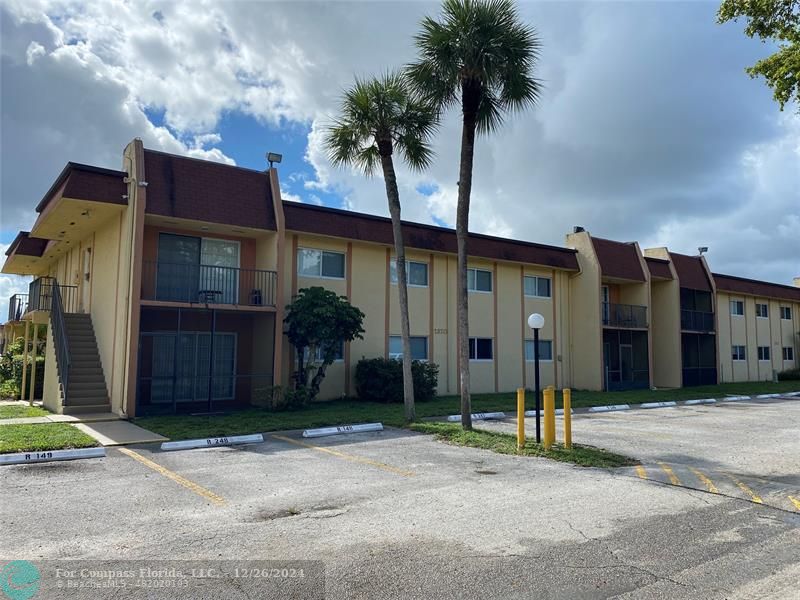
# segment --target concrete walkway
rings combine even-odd
[[[66,415],[54,414],[35,417],[24,417],[4,419],[0,419],[0,426],[6,425],[23,424],[74,423],[86,423],[108,421],[116,421],[121,420],[119,416],[113,413],[108,412],[106,413],[89,413],[77,415]]]
[[[167,441],[167,438],[147,430],[124,420],[87,423],[76,423],[75,427],[95,439],[103,446],[114,446]]]

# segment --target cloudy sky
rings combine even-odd
[[[521,2],[521,15],[537,29],[544,48],[537,74],[546,86],[539,106],[523,114],[511,116],[502,131],[478,142],[471,220],[472,230],[559,245],[573,225],[582,225],[595,235],[690,253],[704,245],[713,270],[787,283],[800,274],[800,119],[794,106],[781,113],[763,82],[749,79],[743,69],[772,49],[743,35],[742,24],[715,24],[716,2]],[[68,160],[120,169],[122,147],[135,136],[149,147],[263,169],[266,150],[284,153],[280,174],[286,198],[386,215],[383,182],[329,167],[321,145],[322,132],[335,113],[341,91],[357,77],[404,65],[416,56],[412,38],[422,15],[437,13],[438,5],[419,2],[213,2],[0,0],[2,47],[2,138],[0,142],[0,248],[3,252],[18,230],[32,226],[35,205]],[[399,167],[404,218],[447,225],[454,223],[459,135],[458,114],[447,116],[435,141],[437,160],[427,173],[413,173]],[[19,278],[1,276],[0,315],[4,315],[7,296],[23,287]]]

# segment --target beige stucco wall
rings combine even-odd
[[[679,282],[674,279],[670,281],[662,281],[652,280],[651,285],[651,310],[649,311],[651,327],[651,343],[653,351],[653,367],[652,378],[654,386],[671,388],[682,387],[682,361]]]
[[[799,364],[798,359],[798,338],[797,333],[800,328],[798,313],[800,303],[719,292],[717,296],[721,377],[724,382],[767,380],[772,379],[773,372],[795,367]],[[731,315],[730,300],[743,300],[745,304],[745,316]],[[746,361],[733,361],[731,347],[734,345],[744,345],[746,349]],[[757,318],[755,312],[755,303],[767,303],[769,318]],[[758,361],[758,346],[770,346],[770,361]],[[792,314],[792,320],[780,319],[780,306],[790,306]],[[794,347],[794,361],[783,361],[783,347]]]
[[[670,261],[669,266],[673,279],[669,281],[650,279],[650,308],[648,312],[650,325],[650,345],[652,352],[651,380],[654,387],[682,387],[682,358],[680,308],[680,286],[676,270]],[[641,255],[671,261],[668,249],[664,247],[643,250]]]
[[[541,381],[543,386],[557,383],[558,355],[568,354],[561,339],[568,327],[564,322],[567,308],[569,282],[564,274],[550,269],[476,258],[468,266],[489,271],[494,275],[492,292],[470,292],[470,336],[493,339],[493,360],[474,360],[470,362],[471,386],[473,393],[491,393],[497,391],[512,391],[524,385],[533,387],[533,364],[524,360],[524,338],[532,339],[532,335],[525,323],[530,312],[540,312],[545,316],[546,324],[540,339],[554,341],[554,360],[541,362]],[[389,335],[400,335],[398,287],[389,280],[389,265],[394,249],[385,245],[290,233],[287,237],[287,253],[284,264],[288,304],[293,290],[316,285],[349,297],[352,303],[365,313],[364,339],[352,342],[344,360],[331,365],[321,391],[321,398],[326,399],[355,394],[355,369],[358,361],[365,357],[386,356]],[[411,335],[427,337],[429,359],[439,365],[439,394],[457,394],[459,390],[455,306],[456,256],[409,249],[407,259],[428,264],[428,287],[409,287]],[[304,248],[337,251],[348,254],[345,279],[302,277],[297,275],[296,251]],[[522,274],[551,278],[553,299],[524,298]],[[285,386],[294,364],[294,358],[288,347],[284,352],[288,369],[283,378]],[[565,374],[560,376],[559,385],[570,378]]]
[[[571,356],[570,374],[573,386],[578,389],[599,390],[603,388],[602,361],[601,297],[601,273],[599,263],[588,232],[581,232],[567,235],[566,245],[579,251],[577,257],[581,272],[570,279],[568,310],[570,326],[569,352]]]
[[[43,391],[43,406],[52,412],[60,414],[63,409],[61,404],[60,391],[56,361],[51,325],[48,322],[47,333],[47,338],[45,352]]]

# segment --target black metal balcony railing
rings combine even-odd
[[[69,387],[71,364],[69,344],[64,317],[62,287],[54,279],[51,286],[52,296],[50,300],[51,310],[51,315],[52,333],[55,346],[55,351],[59,378],[62,390],[63,406],[69,405]]]
[[[274,306],[276,301],[277,273],[273,271],[155,261],[144,261],[142,273],[142,299],[163,301],[254,306]]]
[[[703,331],[708,332],[715,331],[715,324],[714,313],[709,312],[681,309],[681,327],[683,330],[698,331]]]
[[[627,328],[647,328],[647,307],[643,306],[611,303],[601,303],[601,312],[603,325],[612,327]]]
[[[9,304],[8,321],[20,321],[23,315],[27,312],[28,298],[28,294],[13,294],[10,299]]]
[[[29,286],[28,303],[27,311],[51,311],[55,284],[58,285],[61,297],[61,306],[64,313],[73,313],[77,312],[78,304],[78,290],[77,286],[73,286],[57,284],[56,279],[52,277],[40,277],[31,282]]]

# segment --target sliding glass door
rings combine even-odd
[[[179,235],[161,233],[159,237],[156,297],[159,300],[183,302],[198,302],[199,279],[200,273],[201,238]]]
[[[168,301],[189,302],[207,302],[229,304],[238,304],[240,262],[239,241],[216,239],[161,233],[158,242],[158,259],[156,299]]]
[[[171,331],[157,333],[143,333],[142,337],[152,337],[152,369],[151,402],[155,404],[171,403],[173,399],[173,384],[175,401],[181,403],[208,401],[210,385],[212,400],[233,400],[235,396],[236,364],[236,333],[216,333],[214,337],[214,376],[212,382],[209,375],[211,363],[211,334],[207,332],[182,332],[179,336]]]

